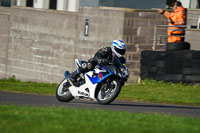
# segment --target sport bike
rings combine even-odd
[[[112,63],[110,63],[107,65],[97,65],[94,70],[84,73],[80,74],[77,80],[78,85],[74,85],[69,81],[70,75],[69,71],[66,71],[64,75],[65,75],[65,79],[60,83],[56,91],[56,98],[61,102],[68,102],[75,98],[77,99],[84,100],[91,100],[96,101],[100,104],[108,104],[112,102],[119,94],[121,90],[121,89],[128,77],[128,70],[125,63],[119,58],[115,58]],[[76,59],[75,60],[76,65],[78,68],[82,65],[83,61]]]

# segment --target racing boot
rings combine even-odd
[[[77,79],[80,73],[78,69],[77,70],[71,73],[69,77],[69,81],[71,85],[76,86],[76,87],[79,86],[79,82],[78,84]]]

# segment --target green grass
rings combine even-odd
[[[142,81],[140,84],[130,85],[124,86],[123,89],[120,94],[118,99],[125,100],[144,101],[150,102],[167,103],[175,104],[192,105],[200,105],[200,86],[199,84],[193,85],[189,85],[178,83],[167,83],[162,81],[148,80],[144,80],[146,81]]]
[[[10,77],[12,78],[5,79],[1,79],[0,82],[0,91],[18,92],[23,93],[29,93],[42,94],[51,95],[55,95],[55,94],[58,84],[43,83],[33,82],[23,82],[19,80],[15,79],[15,77]]]
[[[78,109],[70,109],[62,107],[31,107],[10,105],[6,105],[0,104],[0,133],[72,133],[123,133],[160,133],[190,133],[200,133],[200,118],[185,117],[165,115],[159,114],[134,114],[125,112],[111,111],[96,110]]]
[[[149,80],[145,80],[138,84],[127,85],[123,87],[121,92],[118,98],[116,99],[120,100],[139,101],[149,102],[164,103],[176,104],[191,105],[195,105],[200,106],[200,86],[199,84],[195,85],[187,85],[178,83],[176,84],[172,83],[168,83],[160,81]],[[40,94],[55,95],[56,87],[57,89],[58,84],[39,83],[35,82],[22,82],[18,80],[17,80],[13,77],[12,77],[8,79],[4,79],[0,80],[0,91],[20,92],[25,93],[35,93]]]

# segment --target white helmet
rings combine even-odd
[[[126,49],[126,45],[123,41],[119,40],[114,40],[112,43],[112,52],[118,57],[123,57],[125,55]]]

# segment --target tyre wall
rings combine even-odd
[[[142,51],[141,54],[141,65],[140,69],[141,71],[140,75],[142,80],[145,79],[163,80],[164,81],[174,82],[193,83],[200,83],[200,51],[188,50],[183,50],[179,51]]]

